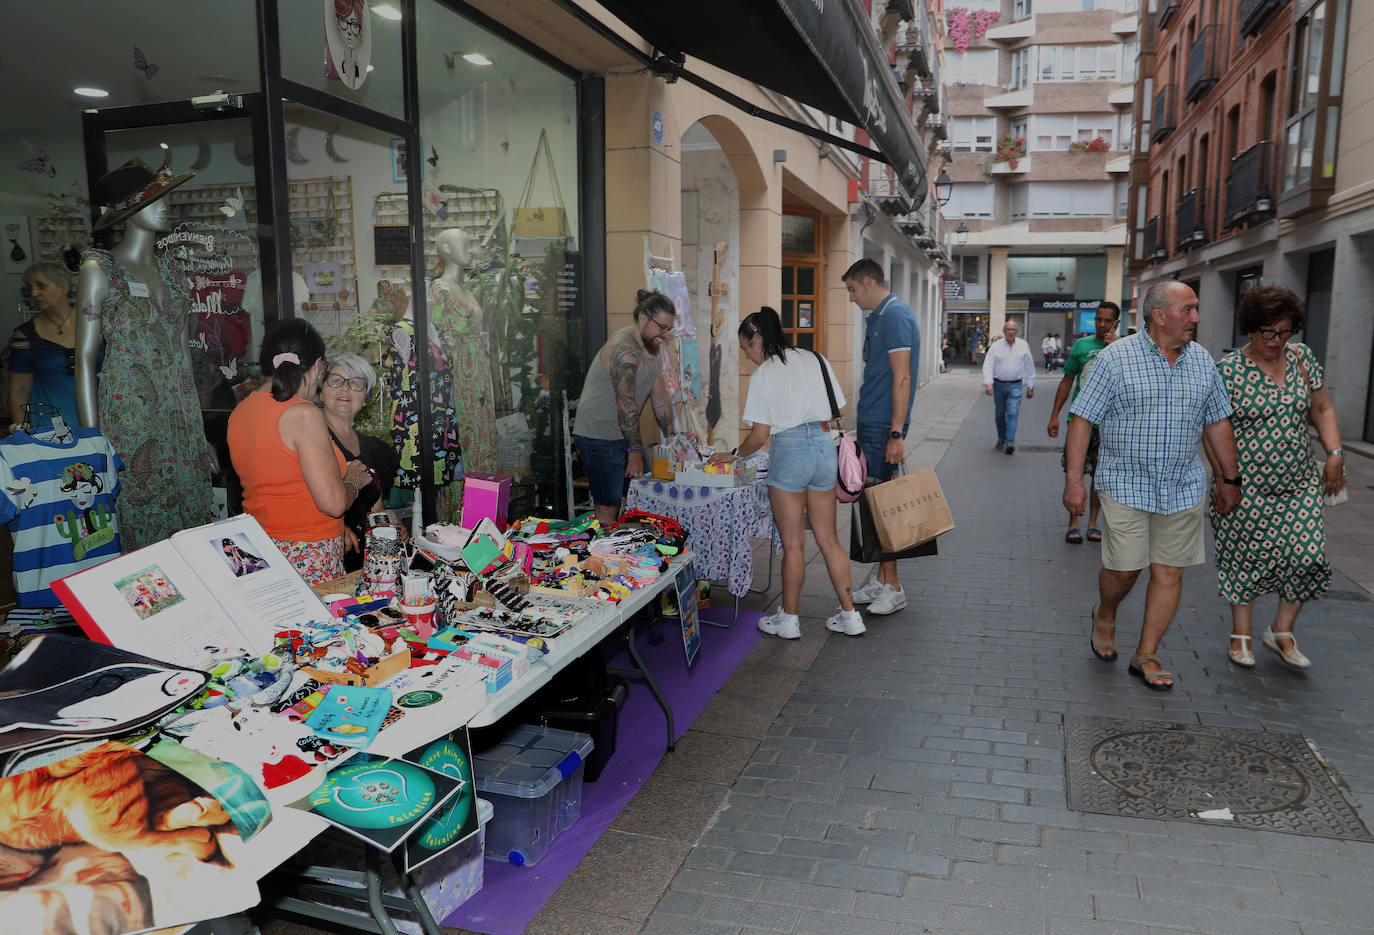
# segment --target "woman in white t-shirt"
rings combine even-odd
[[[825,622],[828,629],[855,637],[866,632],[861,615],[854,609],[849,559],[837,536],[835,487],[837,471],[836,443],[823,423],[833,417],[825,382],[828,375],[838,407],[846,402],[828,361],[812,351],[787,347],[777,312],[767,306],[744,319],[739,328],[740,352],[757,367],[751,377],[742,419],[752,430],[733,454],[712,456],[714,462],[749,456],[770,442],[769,491],[774,518],[783,543],[782,608],[758,622],[759,630],[788,640],[800,637],[797,609],[805,575],[805,533],[807,517],[840,602],[841,610]]]

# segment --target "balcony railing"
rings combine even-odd
[[[1249,36],[1257,34],[1272,15],[1284,5],[1285,0],[1241,0],[1239,8],[1239,27],[1241,36]]]
[[[1264,219],[1272,213],[1274,204],[1272,183],[1273,165],[1271,156],[1273,146],[1270,141],[1261,141],[1231,160],[1231,170],[1226,179],[1225,225],[1228,229],[1249,221]]]
[[[871,174],[868,181],[867,189],[873,201],[887,214],[891,216],[905,215],[911,210],[912,204],[896,176],[885,165],[881,174],[875,173]],[[872,164],[869,173],[873,172]]]
[[[1153,126],[1152,130],[1151,141],[1156,143],[1161,141],[1169,135],[1176,127],[1176,117],[1174,104],[1175,98],[1173,86],[1166,84],[1159,89],[1154,98],[1152,114]]]
[[[1154,262],[1167,258],[1168,252],[1161,239],[1161,217],[1157,215],[1148,220],[1146,224],[1145,241],[1145,254],[1148,261]]]
[[[1158,29],[1162,30],[1167,27],[1180,11],[1182,4],[1182,0],[1164,0],[1159,11],[1157,23]]]
[[[1221,54],[1222,38],[1219,25],[1214,24],[1203,28],[1190,49],[1187,77],[1186,99],[1190,103],[1200,98],[1217,83],[1221,75]]]
[[[1208,241],[1205,226],[1205,208],[1203,192],[1195,187],[1179,199],[1176,216],[1176,249],[1183,251],[1200,245]]]

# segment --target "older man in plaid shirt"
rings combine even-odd
[[[1099,583],[1100,602],[1092,611],[1091,648],[1099,660],[1116,660],[1115,629],[1117,609],[1146,565],[1151,569],[1140,641],[1130,660],[1130,671],[1155,691],[1168,691],[1174,679],[1160,664],[1156,651],[1179,605],[1183,567],[1204,562],[1203,517],[1207,478],[1197,447],[1204,434],[1224,469],[1212,492],[1217,512],[1227,514],[1241,499],[1241,482],[1230,418],[1233,410],[1213,359],[1193,340],[1199,318],[1197,297],[1192,289],[1178,281],[1151,285],[1142,302],[1146,331],[1120,339],[1100,352],[1071,410],[1074,416],[1067,437],[1064,506],[1075,515],[1085,512],[1088,496],[1082,480],[1084,459],[1093,424],[1100,428],[1100,451],[1095,483],[1101,499],[1104,535]]]

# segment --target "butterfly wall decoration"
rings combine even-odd
[[[22,170],[42,175],[57,176],[57,170],[53,164],[50,156],[46,151],[25,139],[20,140],[30,154],[30,158],[21,161],[18,167]]]
[[[228,366],[219,365],[218,369],[227,381],[232,381],[236,379],[238,375],[238,358],[230,358]]]
[[[134,66],[136,70],[144,73],[145,77],[149,80],[155,77],[159,70],[159,66],[148,61],[146,55],[140,47],[134,45]]]
[[[431,155],[426,160],[431,167],[437,168],[439,160],[437,149],[433,146],[431,146]]]
[[[228,218],[233,218],[244,209],[245,201],[241,187],[235,189],[235,195],[227,197],[224,203],[217,209]]]

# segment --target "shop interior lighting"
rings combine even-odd
[[[372,6],[372,12],[381,18],[392,21],[400,21],[402,18],[402,13],[390,4],[383,3]]]
[[[477,66],[489,66],[493,64],[492,60],[480,52],[470,52],[461,57],[466,61]]]
[[[109,96],[109,92],[100,88],[84,87],[77,87],[73,89],[74,93],[82,97],[95,98],[104,98]]]

